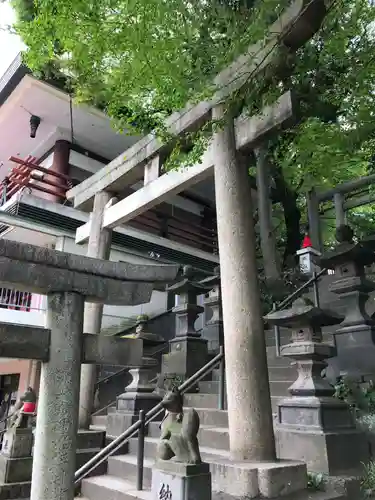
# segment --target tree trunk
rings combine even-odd
[[[302,236],[300,229],[300,225],[301,213],[297,205],[298,193],[289,187],[284,177],[282,170],[279,166],[272,164],[272,174],[275,184],[275,201],[280,202],[283,208],[286,231],[286,243],[283,258],[283,267],[290,267],[297,264],[297,259],[296,252],[301,248]]]

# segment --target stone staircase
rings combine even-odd
[[[226,411],[218,410],[218,369],[212,372],[212,380],[200,382],[199,393],[185,394],[185,406],[196,408],[200,417],[201,425],[199,437],[202,459],[210,464],[213,488],[213,500],[232,500],[237,499],[246,500],[253,497],[245,496],[242,485],[248,485],[254,473],[254,467],[248,463],[235,463],[230,461],[229,452],[228,416]],[[144,491],[136,491],[137,461],[137,438],[131,438],[120,454],[109,457],[107,467],[107,474],[98,475],[82,480],[81,495],[89,500],[152,500],[150,491],[152,472],[160,431],[158,422],[149,423],[145,444],[144,479]],[[346,486],[339,491],[334,487],[328,487],[327,491],[313,492],[304,489],[305,474],[304,467],[296,468],[295,463],[280,462],[276,476],[282,477],[289,473],[301,491],[288,494],[287,490],[274,497],[295,500],[359,499],[357,491],[354,496],[346,496]],[[287,394],[287,389],[296,378],[296,371],[286,359],[276,357],[274,346],[269,346],[267,349],[273,412],[276,411],[278,401]],[[93,429],[104,429],[106,424],[106,416],[93,417]],[[262,464],[266,469],[270,464]]]

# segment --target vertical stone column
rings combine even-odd
[[[338,228],[346,223],[346,216],[344,208],[344,198],[343,194],[337,192],[334,196],[335,218],[336,228]]]
[[[79,382],[82,340],[84,297],[75,293],[67,292],[65,293],[51,293],[48,297],[48,325],[51,331],[50,350],[50,360],[42,365],[41,380],[33,463],[31,500],[48,500],[52,498],[62,500],[74,500],[74,481],[76,444],[78,424]]]
[[[87,255],[89,257],[98,258],[108,260],[110,255],[111,241],[112,230],[102,229],[102,224],[103,212],[111,197],[110,193],[104,192],[100,192],[95,195],[93,211],[91,215],[91,224]],[[91,414],[94,404],[94,389],[97,376],[97,368],[95,364],[82,364],[81,371],[80,399],[79,414],[79,427],[83,429],[88,429],[91,422]],[[103,308],[103,304],[95,303],[86,303],[84,315],[84,333],[99,334],[101,328]]]
[[[224,128],[215,133],[213,140],[213,149],[215,153],[215,184],[223,310],[224,332],[230,449],[233,458],[239,460],[272,460],[276,457],[265,342],[255,249],[255,236],[250,182],[247,167],[237,162],[233,119],[228,117]],[[213,119],[220,120],[225,117],[224,105],[218,105],[213,111]]]

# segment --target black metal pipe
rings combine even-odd
[[[276,355],[278,357],[280,357],[281,339],[280,338],[280,329],[279,325],[275,325],[274,328],[275,345]]]
[[[223,346],[220,346],[220,350],[219,353],[223,355],[222,356],[219,367],[219,395],[218,393],[219,399],[218,404],[219,410],[224,410],[225,408],[225,368],[224,353]]]
[[[145,414],[144,410],[139,410],[139,419],[140,425],[138,433],[137,461],[137,491],[143,491],[144,464],[144,453],[145,431]]]
[[[315,280],[317,280],[328,271],[324,267],[320,272],[316,274],[316,276],[311,278],[300,287],[283,301],[278,305],[277,305],[275,310],[278,311],[282,310],[284,308],[292,302],[295,298],[299,297],[302,292],[314,283]]]
[[[280,329],[278,325],[274,325],[273,329],[274,331],[275,346],[276,356],[279,357],[280,355]],[[275,312],[278,310],[277,307],[276,303],[273,303],[273,308],[271,309]]]
[[[314,282],[313,283],[314,302],[315,307],[319,308],[320,306],[319,287],[318,288],[317,274],[315,270],[313,273]]]

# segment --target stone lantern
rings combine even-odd
[[[288,388],[291,396],[282,400],[278,406],[276,429],[276,439],[279,458],[307,461],[308,470],[334,475],[344,474],[358,469],[361,463],[367,459],[367,444],[364,434],[356,429],[352,414],[347,404],[333,397],[335,388],[320,374],[327,365],[326,360],[335,355],[335,347],[322,342],[322,327],[335,325],[343,319],[336,313],[316,307],[308,299],[300,298],[288,309],[270,313],[265,319],[271,324],[292,329],[292,343],[281,347],[281,355],[292,358],[296,363],[299,378]],[[343,453],[347,448],[351,453]]]
[[[214,275],[204,279],[200,283],[206,287],[212,287],[204,301],[204,305],[210,309],[212,313],[211,318],[206,323],[202,332],[203,337],[208,341],[208,349],[210,353],[218,354],[220,346],[224,346],[224,343],[222,309],[221,298],[221,289],[220,268],[216,267],[214,270]]]
[[[140,315],[137,319],[137,324],[135,334],[125,335],[124,338],[134,338],[143,340],[143,351],[142,362],[139,366],[129,370],[132,379],[123,392],[117,398],[115,411],[108,412],[107,425],[107,431],[110,435],[117,436],[123,432],[139,418],[139,411],[143,410],[147,412],[160,402],[160,395],[155,392],[156,384],[156,380],[159,364],[157,358],[151,355],[151,350],[159,345],[165,343],[164,339],[160,336],[150,332],[147,329],[148,315]]]
[[[196,331],[194,325],[198,315],[204,311],[203,307],[197,304],[197,297],[210,291],[212,287],[211,285],[207,286],[193,280],[193,269],[189,266],[184,266],[182,280],[168,287],[167,290],[179,296],[179,304],[173,308],[176,318],[176,333],[175,338],[170,341],[170,352],[163,356],[162,369],[162,375],[166,378],[176,375],[181,382],[192,375],[199,369],[207,363],[208,357],[207,340],[203,339],[200,332]]]
[[[371,376],[375,371],[375,322],[368,314],[365,307],[371,293],[375,288],[375,283],[368,279],[365,274],[365,267],[374,262],[375,255],[372,249],[367,245],[353,241],[353,230],[347,226],[340,226],[337,230],[336,236],[338,243],[334,249],[323,254],[321,262],[322,267],[335,270],[329,289],[332,293],[337,294],[345,312],[345,316],[335,334],[338,356],[338,362],[341,373],[359,380],[364,376]]]

